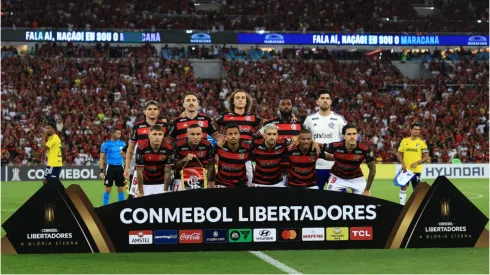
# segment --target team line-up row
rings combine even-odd
[[[184,112],[168,126],[166,120],[159,119],[159,103],[155,101],[145,102],[145,119],[135,123],[128,143],[121,141],[121,130],[111,128],[111,138],[102,145],[99,167],[101,176],[106,186],[102,202],[107,205],[114,182],[118,188],[119,200],[124,200],[125,179],[130,181],[130,198],[167,192],[201,188],[256,187],[276,187],[307,188],[336,191],[351,189],[353,193],[368,195],[376,173],[375,156],[366,144],[360,142],[356,126],[347,123],[343,117],[331,110],[332,99],[328,90],[318,90],[316,102],[319,110],[302,121],[293,116],[291,99],[281,99],[277,118],[264,120],[251,112],[252,98],[245,90],[235,90],[228,99],[229,110],[213,118],[198,112],[199,102],[195,94],[186,95],[183,102]],[[414,188],[420,180],[421,164],[429,159],[427,146],[420,136],[420,126],[414,123],[411,127],[411,136],[402,140],[398,149],[398,158],[404,171],[410,169],[416,175],[411,181]],[[404,205],[408,183],[400,189],[400,203]],[[55,169],[50,166],[49,155],[46,177],[56,177]],[[360,167],[363,162],[367,163],[369,174],[366,181]],[[216,147],[207,139],[212,136],[217,142]],[[61,165],[61,153],[58,160]]]

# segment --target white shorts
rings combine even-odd
[[[215,184],[215,188],[229,188],[227,186]]]
[[[144,195],[145,196],[153,195],[157,194],[161,194],[164,193],[164,184],[159,184],[157,185],[143,185]]]
[[[343,190],[347,188],[351,188],[353,193],[358,194],[362,194],[362,193],[365,189],[367,183],[364,177],[362,177],[351,179],[344,179],[337,176],[331,173],[328,182],[327,189],[328,191],[332,191],[343,192]]]
[[[138,194],[137,179],[137,170],[134,170],[133,173],[133,177],[129,180],[131,180],[130,183],[129,194],[133,196],[136,196]]]
[[[266,185],[253,183],[252,182],[251,187],[286,187],[286,183],[283,181],[282,181],[278,183],[273,185]]]

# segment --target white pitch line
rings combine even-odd
[[[262,252],[258,251],[248,251],[252,254],[275,267],[288,274],[303,274],[298,271],[286,265],[271,257],[267,255]]]
[[[472,194],[470,195],[475,195],[475,197],[468,197],[467,195],[467,198],[471,200],[475,199],[479,199],[484,197],[484,195],[478,193],[468,192],[464,192],[462,193],[468,195]]]

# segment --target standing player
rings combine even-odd
[[[217,148],[218,164],[218,169],[216,177],[216,188],[239,187],[246,187],[251,185],[253,174],[253,170],[251,160],[251,144],[240,140],[240,134],[238,125],[233,124],[229,124],[225,129],[226,142]]]
[[[135,150],[136,145],[142,144],[148,139],[148,135],[150,131],[150,127],[154,125],[158,125],[162,127],[163,132],[165,137],[168,131],[166,120],[162,119],[158,119],[159,113],[159,106],[158,102],[152,100],[145,103],[144,108],[145,120],[141,120],[136,122],[133,127],[128,147],[126,154],[124,174],[125,179],[130,179],[133,185],[134,180],[129,178],[130,174],[130,163],[133,157]],[[134,196],[136,194],[132,191],[134,190],[138,191],[138,189],[130,187],[130,196]],[[133,172],[133,177],[137,177],[137,172]]]
[[[313,140],[321,145],[340,141],[342,136],[342,129],[346,124],[344,117],[332,111],[331,112],[332,99],[329,91],[325,90],[320,90],[317,94],[317,98],[316,102],[319,107],[319,112],[318,112],[307,117],[304,123],[304,128],[310,130],[313,136]],[[316,164],[316,170],[318,185],[320,190],[324,189],[325,184],[328,180],[330,175],[330,170],[335,162],[319,158]]]
[[[272,124],[269,124],[263,127],[264,134],[262,139],[254,141],[252,153],[252,161],[256,162],[255,168],[253,176],[252,187],[285,187],[285,183],[281,173],[281,164],[287,153],[287,147],[286,140],[282,139],[278,139],[278,130],[276,125]]]
[[[413,189],[415,189],[417,185],[421,180],[422,167],[422,163],[423,163],[429,160],[429,153],[427,144],[420,138],[420,134],[421,128],[419,124],[411,124],[411,133],[410,137],[405,137],[400,143],[397,154],[398,161],[402,164],[402,168],[405,173],[408,167],[410,171],[415,173],[414,177],[411,181]],[[400,194],[400,204],[404,205],[406,200],[406,191],[408,187],[409,183],[408,182],[406,186],[401,187]]]
[[[366,144],[357,141],[358,137],[356,127],[350,124],[348,124],[342,128],[343,141],[328,144],[326,151],[326,155],[327,159],[335,160],[335,163],[332,168],[331,173],[327,187],[327,190],[342,192],[347,188],[351,188],[353,193],[371,196],[370,190],[376,173],[376,167],[375,158],[373,153]],[[365,161],[369,169],[368,179],[367,184],[360,167],[360,166],[363,161]]]
[[[206,115],[198,112],[199,101],[196,95],[192,93],[188,93],[184,99],[183,106],[185,110],[183,114],[174,120],[170,128],[168,133],[169,137],[175,139],[179,139],[186,138],[187,134],[187,129],[190,125],[194,124],[198,124],[202,129],[203,138],[207,138],[209,134],[214,138],[218,138],[219,134],[217,128],[217,126],[213,119]]]
[[[173,160],[174,150],[173,146],[164,141],[164,130],[162,126],[158,125],[154,125],[150,127],[149,136],[149,140],[146,140],[138,144],[136,155],[137,181],[138,187],[138,194],[135,195],[139,197],[163,193],[167,191],[171,180],[171,174],[173,167]]]
[[[62,163],[62,153],[61,148],[62,150],[61,140],[56,133],[56,125],[51,123],[44,128],[43,133],[43,142],[47,148],[47,165],[45,170],[43,183],[45,185],[50,178],[55,178],[59,179],[61,171]]]
[[[118,195],[118,201],[124,201],[124,180],[123,157],[121,154],[122,149],[125,147],[126,143],[120,140],[121,134],[121,129],[112,128],[110,131],[111,139],[103,143],[101,149],[99,165],[99,175],[104,182],[105,187],[105,191],[103,195],[103,205],[108,205],[110,198],[110,193],[114,182],[117,187]]]
[[[280,100],[279,112],[279,116],[271,120],[264,122],[264,126],[268,124],[275,124],[278,128],[278,137],[281,139],[287,138],[291,138],[298,135],[302,128],[301,125],[301,121],[297,120],[293,115],[292,110],[292,104],[291,100],[287,98],[284,98]]]
[[[289,166],[288,175],[288,182],[287,180],[288,187],[297,187],[314,189],[318,189],[315,167],[316,162],[319,157],[324,158],[326,157],[323,150],[319,155],[317,151],[313,146],[312,135],[310,131],[306,129],[302,129],[299,134],[298,144],[289,149],[287,154]]]
[[[302,128],[301,125],[301,121],[297,120],[295,116],[293,116],[292,109],[292,104],[291,100],[287,98],[280,99],[279,113],[280,112],[278,117],[268,121],[264,122],[264,125],[271,124],[275,124],[278,128],[278,139],[292,138],[298,136]],[[287,176],[289,169],[289,161],[286,157],[281,164],[281,171],[284,179],[287,180]]]
[[[207,176],[209,187],[214,189],[215,161],[215,151],[211,144],[207,139],[203,138],[202,128],[196,124],[192,124],[187,129],[187,137],[179,140],[176,143],[175,159],[178,160],[175,164],[175,170],[174,191],[178,191],[196,188],[193,186],[189,186],[188,183],[182,182],[180,176],[180,172],[184,166],[189,168],[196,167],[203,167],[207,169]]]
[[[253,134],[263,124],[264,120],[255,114],[251,114],[252,104],[252,97],[248,93],[243,90],[237,90],[232,93],[228,99],[229,111],[223,113],[219,115],[215,118],[216,123],[220,126],[225,127],[231,124],[238,125],[240,132],[240,138],[251,142]]]

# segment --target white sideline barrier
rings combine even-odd
[[[421,176],[422,180],[425,179],[434,179],[440,176],[445,176],[451,179],[473,178],[476,179],[489,179],[489,172],[490,168],[488,163],[481,164],[423,164],[423,171]],[[401,168],[401,164],[395,165],[397,171]]]

